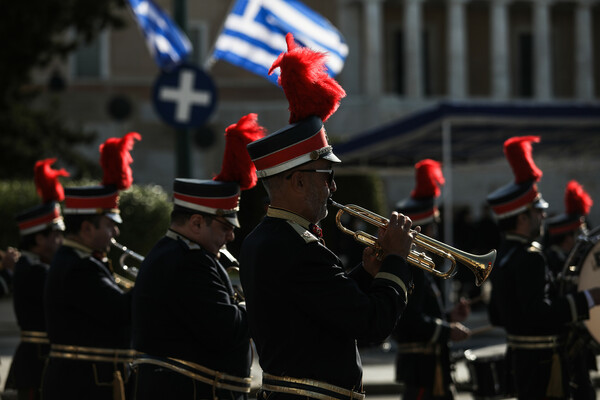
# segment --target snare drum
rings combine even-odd
[[[494,399],[503,398],[507,392],[506,377],[507,366],[506,365],[505,356],[507,344],[499,344],[478,349],[465,351],[464,355],[467,361],[467,365],[471,379],[471,386],[474,397],[478,399]]]
[[[579,238],[567,261],[563,270],[563,278],[561,290],[565,294],[574,291],[581,291],[595,287],[600,286],[600,226],[586,235]],[[590,315],[589,319],[584,321],[584,324],[593,341],[592,348],[596,354],[600,354],[600,307],[595,307],[589,310]]]

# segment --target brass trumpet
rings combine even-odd
[[[448,279],[454,275],[457,261],[469,268],[475,276],[477,286],[481,285],[488,277],[492,270],[496,255],[495,249],[484,255],[474,255],[460,250],[422,234],[416,234],[413,243],[423,249],[431,252],[449,260],[452,264],[446,272],[438,270],[433,259],[422,252],[412,249],[407,258],[407,262],[443,279]],[[341,216],[345,212],[379,228],[385,228],[389,222],[388,219],[356,205],[341,205],[330,198],[329,203],[340,209],[336,215],[336,224],[341,231],[354,237],[357,241],[374,249],[376,253],[381,253],[382,250],[377,242],[378,238],[363,231],[353,231],[342,225]]]
[[[144,259],[144,257],[125,246],[119,243],[113,238],[111,238],[111,245],[122,252],[119,258],[119,262],[120,268],[128,274],[134,279],[127,277],[122,274],[117,272],[113,272],[113,275],[117,284],[122,287],[126,289],[132,288],[135,284],[135,279],[139,271],[136,267],[130,267],[126,265],[125,261],[128,256],[138,261],[142,262]]]

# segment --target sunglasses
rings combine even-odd
[[[334,180],[334,170],[332,169],[300,169],[298,170],[292,171],[287,177],[286,175],[286,179],[290,179],[295,172],[311,172],[322,173],[326,173],[328,174],[327,181],[328,186],[331,186]]]

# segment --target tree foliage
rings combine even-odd
[[[55,103],[46,109],[33,108],[33,103],[42,88],[31,85],[31,74],[34,69],[46,67],[54,59],[63,59],[80,45],[91,42],[101,30],[109,27],[116,28],[123,26],[124,22],[119,15],[119,8],[124,7],[123,0],[108,0],[97,2],[74,0],[29,0],[25,1],[0,1],[0,35],[4,56],[0,69],[0,178],[29,178],[33,176],[33,164],[39,159],[47,157],[58,157],[77,171],[77,178],[94,175],[95,165],[76,152],[76,145],[90,143],[94,138],[94,134],[80,132],[67,126],[58,116]]]

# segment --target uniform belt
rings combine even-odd
[[[411,342],[413,343],[402,343],[398,344],[397,349],[397,353],[402,354],[435,354],[437,351],[437,347],[435,343]]]
[[[45,344],[49,344],[49,340],[46,332],[38,331],[21,331],[21,342],[28,343]]]
[[[150,364],[162,366],[180,374],[210,385],[216,388],[245,393],[250,393],[251,389],[251,377],[238,377],[214,370],[208,368],[193,362],[167,357],[161,357],[138,353],[132,365]]]
[[[90,347],[66,345],[55,344],[51,344],[49,356],[52,358],[61,358],[88,361],[122,363],[131,363],[135,354],[135,350],[129,349],[113,349]]]
[[[507,343],[508,347],[520,349],[545,349],[556,348],[563,345],[564,341],[562,337],[557,335],[537,336],[530,336],[512,335],[508,334],[507,337]]]
[[[297,378],[276,376],[263,372],[262,389],[268,391],[291,394],[301,396],[306,396],[312,398],[323,400],[354,400],[352,399],[362,400],[366,399],[364,393],[346,389],[323,382],[310,379],[301,379]]]

